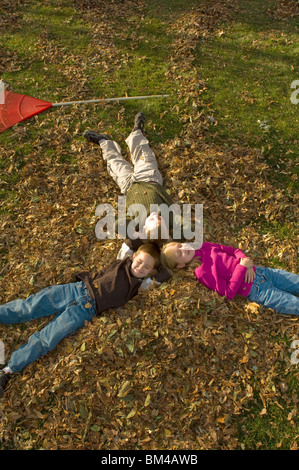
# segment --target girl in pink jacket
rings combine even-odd
[[[183,268],[192,262],[196,263],[195,274],[198,281],[205,286],[230,300],[239,295],[247,297],[251,302],[255,302],[283,314],[299,315],[299,276],[284,270],[268,268],[254,265],[252,260],[245,255],[240,249],[214,243],[204,242],[200,249],[195,250],[187,243],[169,242],[162,248],[161,260],[165,267],[171,270]]]

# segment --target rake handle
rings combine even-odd
[[[124,97],[113,98],[99,99],[91,100],[79,101],[61,102],[52,104],[52,106],[70,105],[75,104],[93,103],[97,103],[113,101],[122,101],[126,100],[143,99],[161,97],[167,97],[170,95],[150,95],[148,96],[144,96]]]

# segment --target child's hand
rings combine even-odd
[[[252,267],[249,267],[247,270],[246,274],[245,275],[245,281],[246,283],[250,283],[254,281],[255,277],[255,272]]]
[[[253,265],[253,261],[249,258],[241,258],[240,265],[244,266],[248,268],[252,268],[254,264]]]

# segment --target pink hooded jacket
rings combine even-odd
[[[232,247],[208,242],[204,242],[199,250],[195,250],[195,258],[197,257],[201,260],[201,265],[195,269],[195,275],[199,282],[210,289],[217,292],[220,296],[224,296],[231,300],[237,295],[248,296],[250,292],[253,283],[245,283],[245,276],[247,268],[239,264],[241,258],[246,258],[246,256],[240,249],[236,249]]]

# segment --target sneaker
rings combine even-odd
[[[103,139],[107,140],[111,140],[111,138],[109,135],[105,134],[99,134],[94,131],[88,130],[89,131],[85,131],[83,135],[86,140],[94,143],[99,144],[100,140],[104,140]]]
[[[140,112],[136,114],[134,122],[134,126],[133,131],[135,131],[139,129],[143,132],[144,131],[145,121],[145,114],[141,112]]]
[[[11,376],[11,374],[9,373],[5,373],[2,369],[0,372],[0,397],[2,396],[4,391]]]

